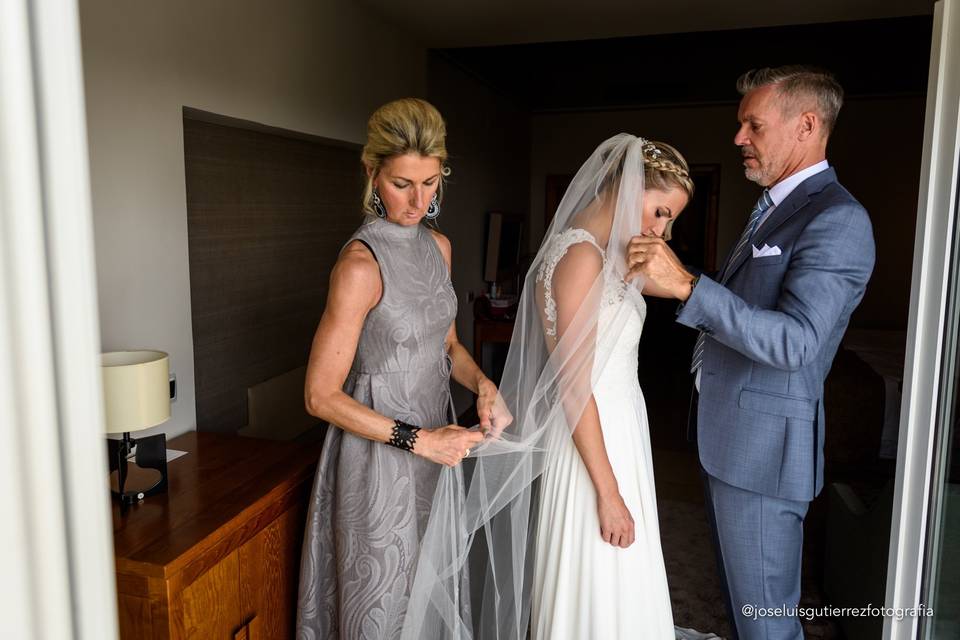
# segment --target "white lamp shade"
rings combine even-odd
[[[159,351],[122,351],[101,354],[106,433],[120,433],[137,431],[161,424],[170,417],[169,383],[169,355]]]

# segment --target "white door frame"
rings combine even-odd
[[[1,0],[0,5],[0,411],[0,509],[4,522],[0,529],[0,615],[3,638],[50,640],[111,640],[117,638],[116,601],[99,360],[99,339],[80,41],[77,0]]]
[[[929,511],[932,463],[940,382],[948,272],[956,205],[958,164],[960,157],[960,21],[960,0],[939,0],[935,6],[916,234],[906,357],[895,491],[888,562],[886,603],[887,607],[906,609],[931,603],[920,603]],[[884,622],[884,640],[914,640],[918,633],[918,616],[905,616],[901,619],[887,617]],[[890,139],[888,144],[897,145],[897,139]]]

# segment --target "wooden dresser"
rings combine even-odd
[[[306,510],[320,448],[319,443],[295,444],[195,432],[168,441],[167,447],[189,453],[168,463],[169,493],[150,497],[121,517],[116,499],[113,506],[114,537],[120,634],[124,640],[194,639],[257,640],[293,638],[300,553]]]

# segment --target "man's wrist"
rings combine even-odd
[[[695,276],[688,273],[688,279],[681,285],[678,288],[676,297],[683,303],[687,302],[691,296],[699,280],[700,276]]]

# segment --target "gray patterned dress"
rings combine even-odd
[[[320,458],[308,514],[301,563],[296,637],[303,640],[392,640],[400,636],[420,544],[441,466],[405,451],[353,435],[331,425]],[[386,416],[431,428],[456,422],[450,394],[450,360],[445,349],[445,337],[457,312],[457,301],[446,264],[432,233],[421,225],[403,226],[376,218],[352,235],[370,248],[379,264],[383,286],[381,300],[367,315],[344,391],[361,403]]]

